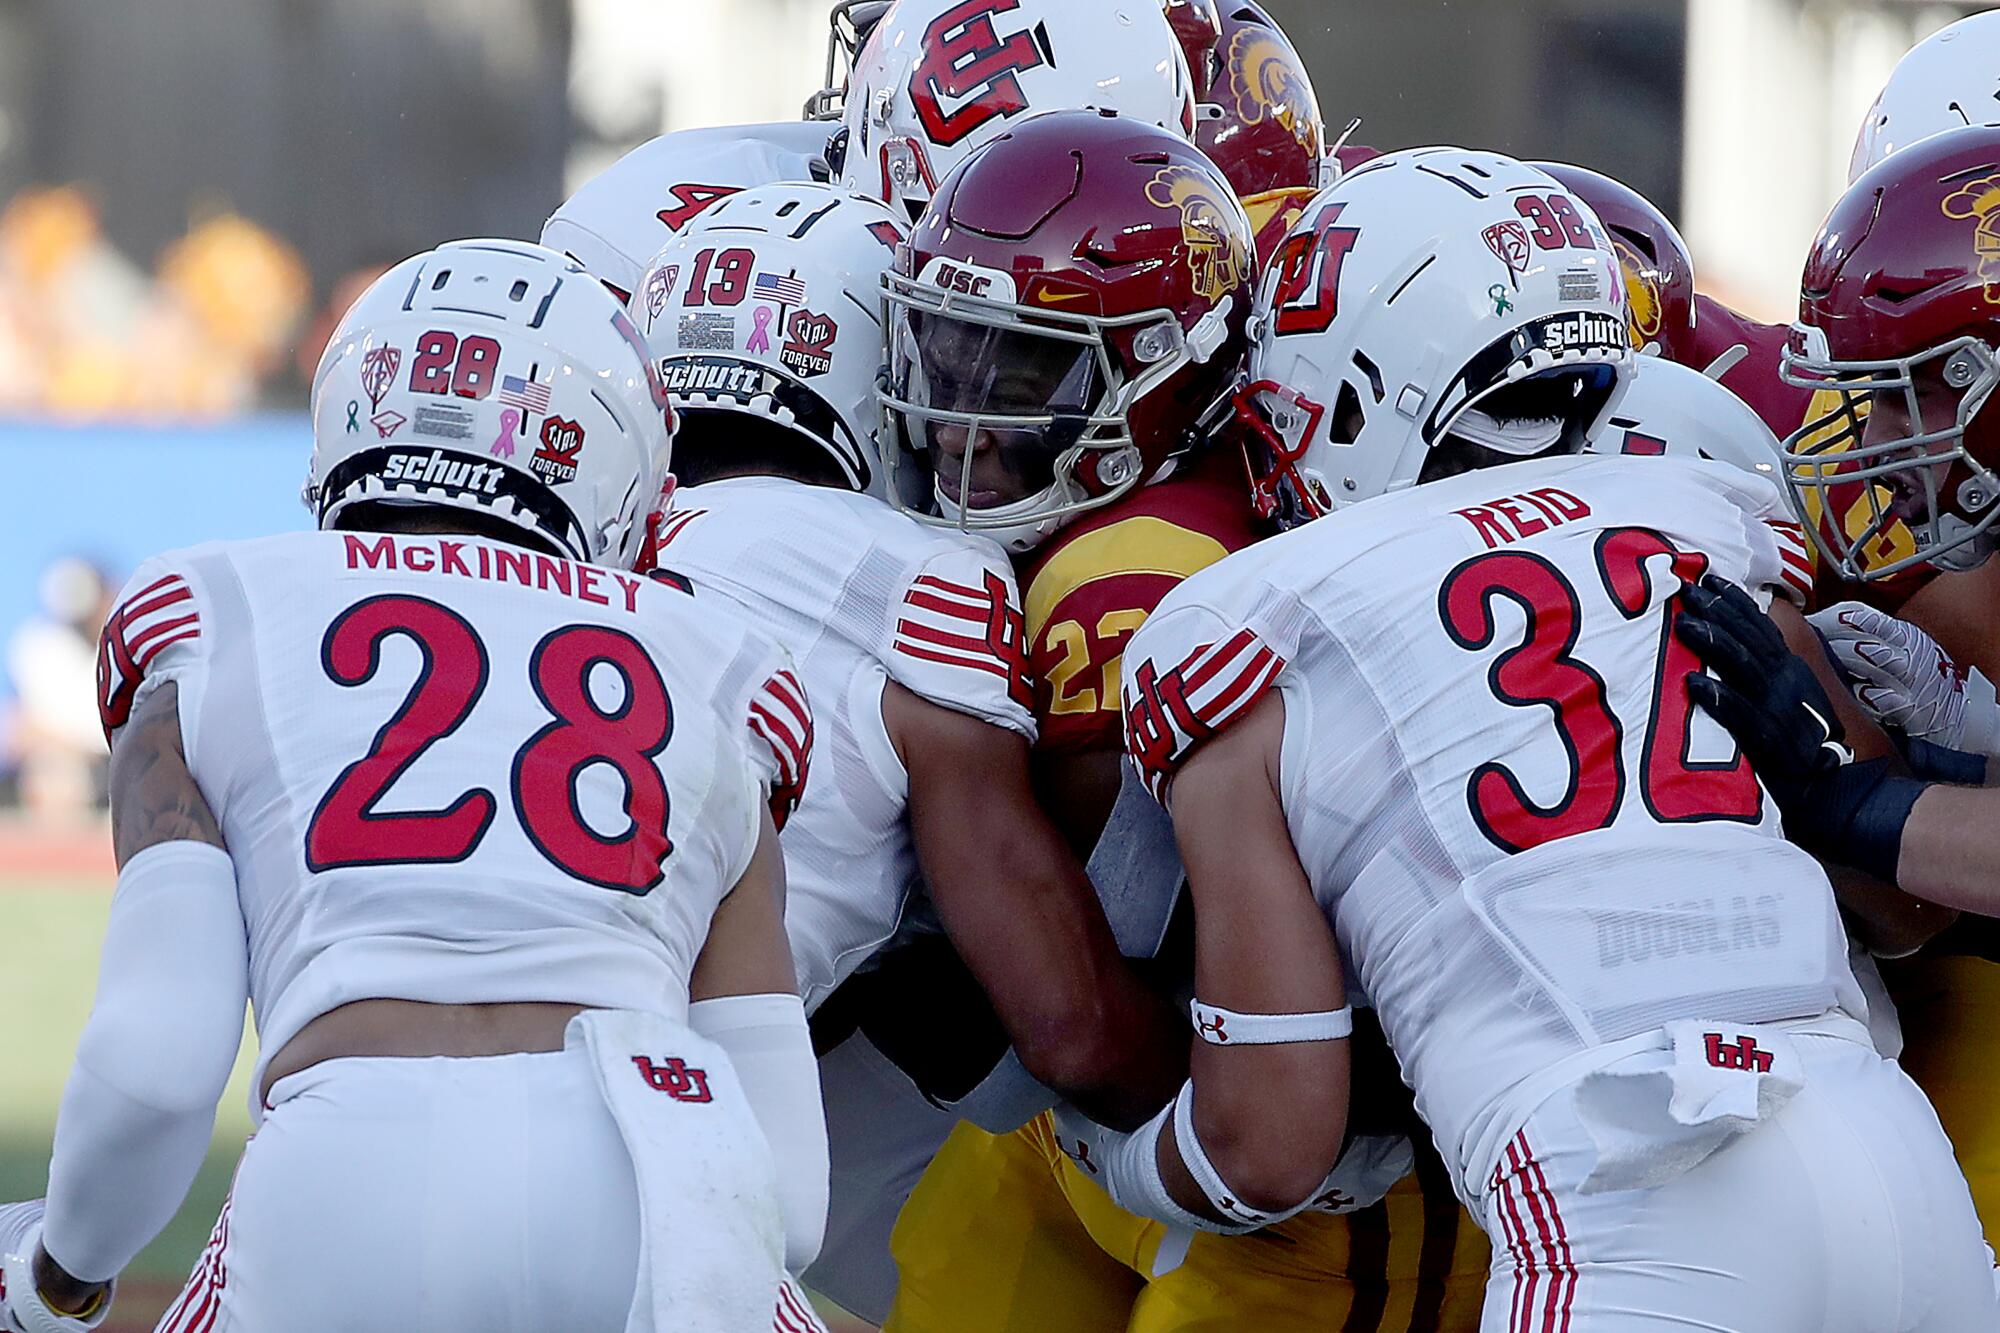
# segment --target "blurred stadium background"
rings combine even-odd
[[[0,471],[13,498],[0,544],[0,935],[9,946],[0,984],[8,1077],[0,1082],[0,1200],[40,1194],[55,1104],[88,1003],[112,878],[93,697],[93,642],[108,599],[140,556],[172,545],[302,527],[306,381],[339,310],[384,265],[447,237],[531,236],[565,193],[627,149],[666,129],[793,117],[821,79],[827,0],[91,0],[0,0]],[[1330,127],[1361,119],[1354,141],[1386,149],[1446,141],[1580,163],[1629,181],[1681,222],[1704,289],[1765,320],[1787,317],[1810,236],[1841,186],[1855,125],[1896,58],[1919,37],[1983,5],[1856,0],[1266,0],[1308,59]],[[180,1221],[136,1266],[115,1328],[148,1328],[200,1246],[248,1124],[240,1094],[225,1104],[210,1164]]]

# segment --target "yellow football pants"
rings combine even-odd
[[[1929,1097],[1952,1144],[1985,1229],[1988,1244],[2000,1249],[2000,1097],[1993,1072],[1994,1057],[2000,1053],[2000,963],[1964,955],[1920,956],[1881,965],[1898,1010],[1906,1043],[1900,1062]]]
[[[1427,1174],[1428,1190],[1406,1177],[1380,1205],[1342,1216],[1312,1213],[1241,1238],[1199,1234],[1183,1244],[1162,1225],[1123,1211],[1056,1146],[1050,1117],[1044,1116],[1013,1134],[997,1137],[960,1123],[919,1183],[898,1219],[892,1241],[900,1288],[884,1333],[1306,1333],[1472,1333],[1478,1326],[1490,1253],[1484,1236],[1452,1197],[1441,1168]]]

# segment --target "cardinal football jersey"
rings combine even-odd
[[[1124,695],[1130,751],[1158,791],[1181,758],[1275,684],[1285,700],[1282,792],[1293,841],[1360,986],[1371,999],[1441,1149],[1475,1199],[1504,1140],[1543,1097],[1636,1037],[1679,1019],[1775,1020],[1839,1009],[1862,1015],[1831,890],[1817,863],[1783,839],[1776,812],[1728,735],[1692,704],[1684,680],[1700,664],[1670,630],[1680,585],[1708,570],[1748,587],[1796,594],[1804,544],[1775,487],[1761,478],[1701,459],[1582,457],[1524,462],[1461,475],[1359,504],[1231,557],[1173,591],[1129,645]]]
[[[637,290],[653,254],[712,205],[741,190],[783,181],[828,180],[824,157],[830,128],[827,123],[803,121],[683,130],[661,136],[633,150],[581,187],[544,224],[540,243],[568,254],[628,303]]]
[[[788,880],[786,920],[803,996],[809,1012],[894,934],[919,872],[906,815],[908,780],[882,720],[881,695],[891,680],[934,703],[1034,739],[1020,604],[1003,552],[986,540],[925,526],[871,497],[772,477],[741,477],[680,490],[661,530],[659,558],[664,566],[692,577],[704,596],[724,597],[791,652],[816,708],[815,781],[782,835]]]
[[[550,1001],[675,1013],[686,1008],[688,980],[715,908],[749,864],[767,791],[797,790],[810,757],[811,716],[783,650],[754,632],[723,602],[631,574],[459,537],[316,532],[190,548],[145,561],[133,578],[101,638],[99,694],[107,734],[114,737],[147,691],[173,680],[189,768],[219,820],[235,871],[251,949],[251,993],[265,1060],[313,1018],[351,1000],[380,997],[442,1003]]]

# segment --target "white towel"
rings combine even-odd
[[[1803,1087],[1804,1072],[1797,1051],[1782,1028],[1688,1021],[1667,1025],[1671,1050],[1648,1053],[1583,1077],[1574,1092],[1574,1108],[1596,1147],[1596,1162],[1578,1189],[1583,1193],[1648,1188],[1666,1183],[1701,1163],[1732,1139],[1773,1116]]]
[[[589,1010],[570,1020],[565,1046],[587,1048],[599,1087],[634,1163],[641,1218],[640,1267],[626,1333],[770,1333],[784,1281],[782,1220],[771,1153],[724,1051],[666,1016],[623,1010]]]

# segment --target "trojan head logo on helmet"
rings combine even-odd
[[[1815,419],[1786,439],[1788,477],[1808,513],[1840,517],[1814,526],[1846,578],[1876,581],[1926,561],[1944,569],[1964,569],[1982,562],[2000,543],[1990,529],[2000,514],[2000,422],[1986,405],[2000,377],[2000,234],[2000,128],[1975,126],[1935,135],[1894,153],[1855,182],[1835,205],[1816,239],[1802,278],[1800,312],[1780,369],[1787,383],[1839,394],[1850,421],[1867,412],[1858,429],[1828,431]],[[1915,550],[1892,550],[1898,519],[1916,536]]]
[[[1626,289],[1630,336],[1635,349],[1685,363],[1691,356],[1695,314],[1692,258],[1676,228],[1657,207],[1631,187],[1594,171],[1567,164],[1543,162],[1532,164],[1560,182],[1573,198],[1588,206],[1604,225],[1620,264]]]
[[[1259,511],[1289,526],[1384,492],[1509,458],[1578,451],[1616,405],[1632,366],[1621,274],[1599,219],[1547,174],[1500,154],[1432,147],[1380,157],[1353,170],[1319,196],[1285,240],[1259,287],[1248,384],[1236,397]]]
[[[890,320],[890,374],[884,389],[885,461],[897,473],[894,499],[930,521],[986,533],[1016,551],[1029,549],[1072,517],[1166,474],[1173,460],[1197,444],[1201,419],[1217,405],[1240,368],[1251,293],[1252,247],[1247,221],[1225,183],[1198,150],[1177,134],[1107,113],[1074,110],[1035,117],[1010,130],[944,180],[886,280]]]
[[[1274,19],[1248,0],[1225,4],[1221,19],[1223,37],[1217,49],[1221,66],[1195,137],[1197,143],[1222,172],[1248,212],[1263,253],[1271,251],[1312,194],[1331,182],[1336,173],[1318,98],[1303,61]]]
[[[370,506],[430,505],[470,511],[571,559],[629,567],[639,558],[648,519],[659,501],[670,458],[672,412],[632,322],[615,298],[577,264],[543,247],[510,240],[457,241],[405,261],[374,282],[347,313],[320,360],[312,393],[315,444],[304,498],[323,528],[363,526]]]
[[[799,182],[746,189],[717,204],[655,256],[633,304],[670,400],[682,420],[681,456],[690,481],[727,461],[733,446],[748,454],[775,430],[820,456],[847,488],[882,494],[882,470],[875,438],[881,419],[875,396],[884,361],[881,282],[907,229],[885,205],[826,185]]]
[[[906,207],[913,218],[948,173],[978,149],[1030,114],[1095,106],[1187,135],[1194,131],[1195,100],[1186,58],[1157,0],[898,0],[873,27],[856,57],[845,100],[838,181],[851,190]]]
[[[1937,134],[1971,125],[2000,125],[2000,34],[2000,12],[1990,11],[1962,18],[1921,41],[1901,58],[1861,124],[1849,164],[1849,184],[1893,153]]]

